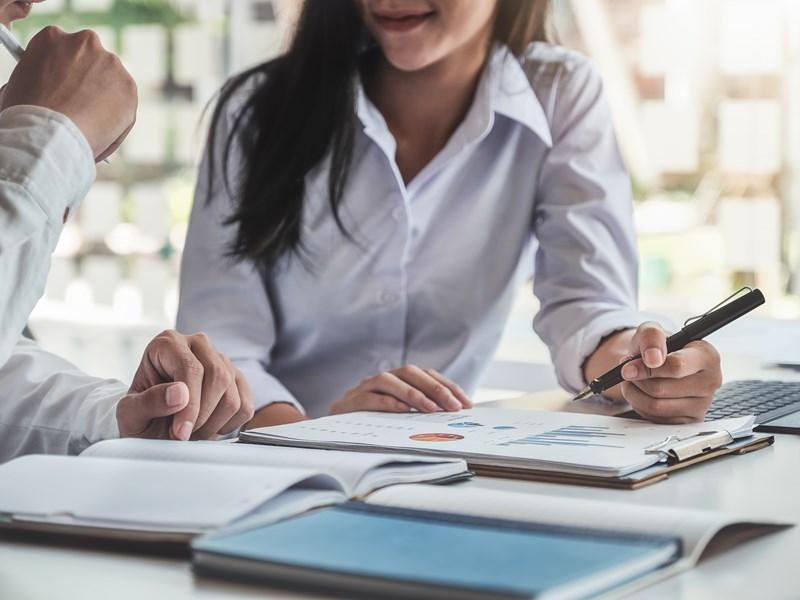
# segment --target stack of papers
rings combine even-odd
[[[648,453],[647,449],[668,439],[683,439],[710,431],[727,431],[734,440],[752,435],[753,416],[684,425],[661,425],[639,420],[586,414],[479,408],[457,413],[350,413],[290,424],[247,431],[241,435],[241,441],[287,446],[362,451],[401,451],[405,453],[465,458],[472,467],[480,467],[543,471],[611,478],[619,478],[667,460],[664,454]]]

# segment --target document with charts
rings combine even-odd
[[[752,436],[753,417],[744,417],[684,425],[659,425],[644,421],[586,414],[483,408],[478,407],[456,413],[383,413],[361,412],[332,416],[285,425],[250,430],[241,435],[241,441],[274,445],[362,451],[393,451],[465,458],[471,466],[529,469],[614,478],[636,472],[664,460],[663,455],[646,452],[647,448],[672,435],[682,439],[704,432],[726,429],[734,439]]]

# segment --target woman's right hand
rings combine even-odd
[[[455,411],[472,407],[472,403],[460,387],[433,369],[423,369],[413,365],[407,365],[397,369],[381,373],[364,379],[355,387],[346,392],[344,396],[331,405],[330,414],[338,414],[357,411],[408,412],[415,410],[425,413],[441,411]]]

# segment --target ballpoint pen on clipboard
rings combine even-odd
[[[751,311],[766,302],[762,292],[757,289],[743,288],[701,316],[688,320],[681,330],[667,338],[667,354],[681,349],[691,342],[702,339],[726,325]],[[594,394],[599,394],[623,381],[622,372],[624,365],[641,357],[635,356],[617,366],[599,377],[592,380],[579,394],[574,397],[573,401],[579,400]],[[749,290],[747,294],[733,300],[730,300],[745,290]]]
[[[25,51],[24,47],[20,43],[7,27],[0,23],[0,43],[9,53],[16,62],[20,61]],[[107,159],[102,161],[106,164],[110,164],[109,160]]]

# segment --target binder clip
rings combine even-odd
[[[671,434],[661,442],[652,445],[645,448],[645,454],[660,454],[663,458],[681,461],[699,456],[725,446],[733,442],[735,438],[726,430],[701,432],[682,438]]]

